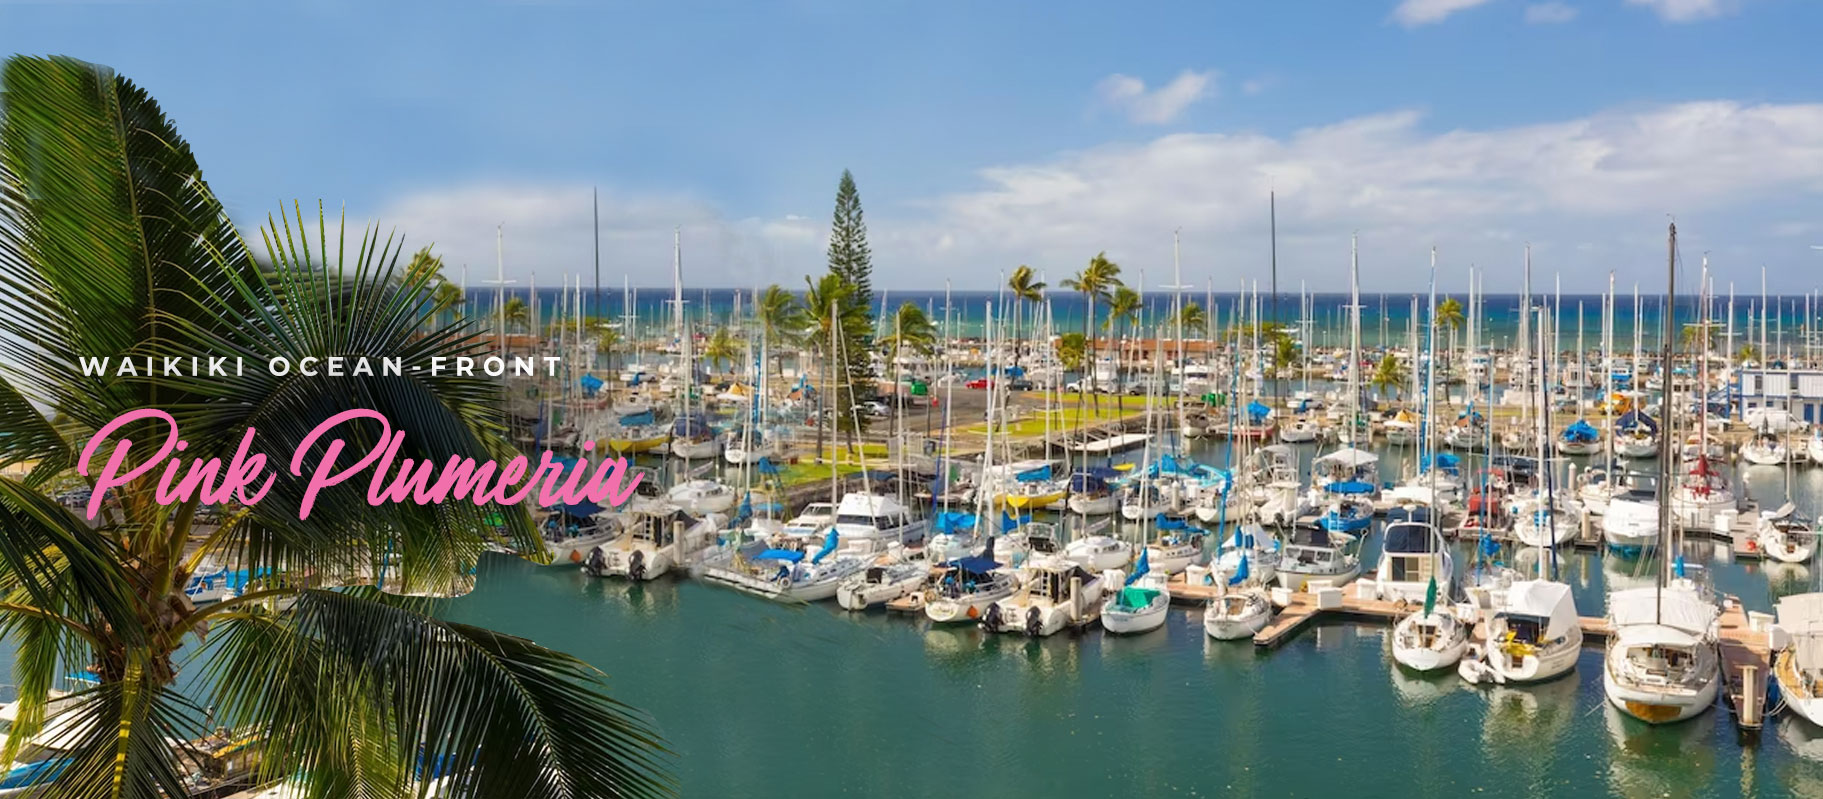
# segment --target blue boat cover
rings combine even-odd
[[[1243,554],[1240,564],[1233,575],[1228,581],[1228,585],[1239,585],[1250,577],[1250,558]]]
[[[1019,482],[1033,482],[1046,481],[1052,479],[1052,467],[1048,464],[1042,467],[1015,474],[1015,479]]]
[[[795,563],[801,561],[804,557],[804,552],[793,550],[768,549],[763,551],[752,559],[757,560],[777,560]]]
[[[0,780],[0,790],[15,790],[48,782],[58,776],[72,761],[68,758],[54,758],[26,764],[10,769]]]
[[[1140,578],[1149,572],[1149,548],[1142,548],[1141,553],[1133,573],[1125,581],[1124,585],[1131,586]]]
[[[1658,425],[1654,419],[1638,411],[1630,411],[1619,419],[1616,425],[1623,429],[1629,429],[1642,426],[1655,435],[1658,431]]]
[[[1109,489],[1105,478],[1092,474],[1088,474],[1080,471],[1071,475],[1069,487],[1070,492],[1080,493],[1101,492]]]
[[[937,514],[933,523],[934,529],[941,533],[952,533],[967,530],[971,530],[977,525],[977,517],[973,514],[957,511],[944,511]]]
[[[782,469],[768,457],[762,456],[756,464],[757,471],[762,474],[771,475],[776,475],[781,473]]]
[[[1265,418],[1270,413],[1271,409],[1267,406],[1257,401],[1252,402],[1247,406],[1247,410],[1252,420],[1257,423]]]
[[[988,558],[982,557],[966,557],[951,561],[949,565],[970,573],[985,574],[999,568],[1001,564]]]
[[[583,389],[586,396],[593,397],[605,384],[602,380],[591,374],[585,374],[579,380],[579,384]]]
[[[1588,443],[1598,440],[1600,435],[1598,430],[1584,420],[1579,419],[1567,427],[1561,437],[1566,441]]]
[[[1014,517],[1008,513],[1004,512],[1001,518],[1001,532],[1009,532],[1031,521],[1032,517],[1029,513]]]
[[[630,426],[649,425],[655,423],[655,417],[651,409],[637,413],[624,415],[619,419],[619,423],[624,426]]]
[[[819,563],[826,557],[835,551],[838,544],[838,532],[833,529],[828,532],[822,547],[811,560],[812,564]]]
[[[1191,525],[1185,520],[1181,518],[1175,518],[1168,516],[1165,512],[1160,512],[1156,516],[1154,521],[1157,528],[1161,530],[1187,530],[1191,529]]]
[[[1367,494],[1373,492],[1374,486],[1370,483],[1359,481],[1339,481],[1326,485],[1324,489],[1332,493],[1345,494]]]
[[[704,416],[697,414],[677,418],[673,425],[673,435],[684,437],[709,436],[714,433]]]

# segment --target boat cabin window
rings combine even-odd
[[[873,517],[859,514],[846,514],[837,516],[836,523],[846,525],[869,526],[884,530],[891,529],[901,526],[897,518],[892,516]]]
[[[1409,555],[1391,556],[1389,566],[1390,576],[1383,578],[1395,582],[1428,582],[1435,573],[1435,559],[1426,555],[1415,556]]]
[[[1385,532],[1385,543],[1383,549],[1389,553],[1429,553],[1435,551],[1436,537],[1432,528],[1426,525],[1410,524],[1395,524],[1388,527]]]
[[[1511,641],[1535,645],[1541,641],[1546,624],[1546,620],[1540,617],[1517,615],[1501,615]]]

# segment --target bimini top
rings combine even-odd
[[[1680,630],[1690,635],[1701,636],[1708,632],[1719,615],[1718,607],[1688,590],[1664,589],[1645,587],[1614,592],[1609,595],[1609,616],[1616,628],[1634,625],[1658,625]]]
[[[1379,457],[1373,453],[1355,448],[1345,447],[1317,458],[1313,463],[1313,468],[1328,464],[1339,464],[1354,467],[1377,464]]]
[[[1351,495],[1368,494],[1374,492],[1374,486],[1370,483],[1359,481],[1339,481],[1328,484],[1323,488],[1327,491],[1339,494],[1347,494]]]
[[[904,513],[905,508],[893,498],[888,496],[859,493],[848,493],[842,497],[837,509],[838,516],[888,517]]]
[[[1414,522],[1398,522],[1386,526],[1383,551],[1390,554],[1424,554],[1440,551],[1441,539],[1433,525]]]
[[[949,562],[945,565],[953,567],[965,572],[980,574],[986,574],[1000,568],[1001,564],[989,558],[981,557],[964,557]]]
[[[1569,632],[1580,624],[1570,587],[1562,583],[1544,580],[1527,580],[1513,582],[1506,592],[1506,606],[1500,611],[1501,615],[1520,615],[1548,619],[1544,637],[1548,640],[1567,636]]]

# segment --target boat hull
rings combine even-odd
[[[1145,607],[1137,609],[1120,608],[1114,600],[1104,604],[1101,614],[1101,624],[1107,631],[1117,634],[1137,634],[1157,629],[1163,625],[1168,615],[1169,598],[1167,594],[1162,593]]]
[[[1629,716],[1650,724],[1664,724],[1687,720],[1707,710],[1715,703],[1721,681],[1719,673],[1711,678],[1694,692],[1671,694],[1662,692],[1641,690],[1619,683],[1608,670],[1604,669],[1604,691],[1610,704]]]

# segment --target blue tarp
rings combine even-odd
[[[1001,564],[988,558],[980,557],[966,557],[951,561],[948,565],[953,566],[967,572],[985,574],[999,568]]]
[[[1042,467],[1015,474],[1015,479],[1019,482],[1033,482],[1046,481],[1052,479],[1052,467],[1048,464]]]
[[[1598,430],[1584,420],[1580,419],[1567,427],[1562,434],[1563,440],[1573,442],[1589,443],[1598,440],[1600,435]]]
[[[1272,411],[1269,407],[1257,401],[1253,401],[1247,406],[1247,410],[1252,420],[1256,422],[1263,420]]]
[[[605,382],[591,374],[585,374],[579,380],[579,384],[584,391],[585,396],[592,397],[605,385]]]
[[[1659,428],[1655,420],[1639,411],[1630,411],[1619,419],[1616,424],[1620,429],[1628,429],[1643,426],[1651,433],[1656,434]]]
[[[1174,518],[1169,516],[1162,511],[1156,515],[1154,522],[1157,529],[1167,531],[1192,529],[1191,525],[1185,520],[1181,518]]]
[[[655,423],[655,418],[654,413],[650,410],[640,412],[623,416],[619,419],[619,423],[624,426],[630,426],[649,425]]]
[[[683,437],[692,437],[713,435],[713,430],[703,416],[694,414],[676,419],[673,424],[673,435]]]
[[[761,457],[756,464],[756,469],[760,474],[773,475],[781,474],[782,469],[768,457]]]
[[[754,560],[777,560],[795,563],[801,561],[804,557],[804,552],[793,550],[786,550],[768,549],[755,556]]]
[[[1228,581],[1228,585],[1239,585],[1250,577],[1250,558],[1243,554],[1240,564],[1235,573]]]
[[[952,533],[972,530],[978,522],[976,515],[957,511],[946,511],[938,513],[933,521],[933,526],[936,531],[942,533]]]
[[[1341,481],[1328,484],[1324,489],[1330,492],[1341,494],[1367,494],[1374,492],[1374,486],[1370,483],[1359,481]]]

